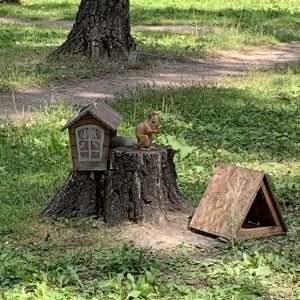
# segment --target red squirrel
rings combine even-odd
[[[155,113],[150,113],[152,114],[149,114],[146,120],[136,126],[136,135],[138,142],[138,148],[141,150],[145,150],[156,149],[152,147],[150,147],[153,141],[153,133],[159,133],[160,131],[159,126],[159,122],[156,116],[155,117]]]

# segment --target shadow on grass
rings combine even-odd
[[[287,10],[276,7],[276,5],[263,9],[252,10],[248,9],[236,9],[232,8],[217,10],[191,8],[185,9],[171,6],[163,8],[153,8],[144,6],[132,5],[130,11],[132,24],[137,25],[168,25],[172,24],[191,25],[208,25],[225,28],[234,28],[240,31],[255,35],[259,34],[269,36],[281,42],[288,42],[300,39],[299,26],[300,11],[293,13]],[[1,5],[0,17],[14,17],[26,19],[55,20],[75,20],[76,14],[79,6],[79,2],[65,2],[59,3],[54,3],[44,2],[21,6],[15,6],[4,4]]]
[[[213,11],[209,10],[189,9],[183,9],[172,7],[167,7],[163,9],[155,9],[139,7],[132,7],[130,12],[132,24],[137,25],[143,25],[182,24],[199,25],[197,26],[208,25],[219,27],[236,28],[241,31],[245,31],[254,34],[259,34],[272,36],[281,42],[288,42],[300,39],[300,34],[298,30],[298,22],[300,15],[300,13],[293,13],[283,10],[274,9],[258,10],[248,10],[244,9],[240,10],[234,9],[228,9]]]
[[[172,147],[173,139],[168,140],[168,136],[175,136],[176,146],[181,143],[176,164],[179,177],[179,184],[185,195],[195,204],[199,201],[216,166],[222,162],[236,164],[255,169],[260,169],[266,173],[271,172],[274,183],[278,188],[277,193],[286,204],[299,202],[300,174],[297,170],[297,162],[300,158],[299,149],[299,135],[300,125],[297,119],[299,112],[297,101],[275,100],[264,95],[259,96],[248,90],[233,88],[214,87],[199,87],[172,89],[145,94],[137,94],[136,98],[131,96],[131,100],[116,102],[116,109],[125,114],[125,119],[130,119],[132,110],[137,112],[137,120],[142,120],[147,113],[153,111],[158,111],[162,130],[160,134],[164,135],[168,145]],[[189,147],[196,147],[197,151],[191,150],[189,155],[181,159],[180,152],[189,151]],[[290,188],[282,182],[293,182]]]
[[[0,4],[1,6],[0,13],[0,17],[7,17],[24,19],[39,20],[75,20],[76,15],[80,2],[76,3],[76,1],[65,1],[58,3],[54,3],[48,2],[40,1],[38,3],[23,5]]]
[[[203,86],[195,86],[180,88],[166,88],[161,91],[141,93],[137,93],[135,101],[127,104],[132,106],[132,110],[127,107],[127,111],[134,111],[134,105],[138,107],[139,114],[142,119],[146,112],[154,109],[164,111],[166,115],[162,114],[163,129],[165,133],[183,136],[189,144],[201,148],[205,147],[217,149],[221,148],[226,150],[230,153],[248,153],[256,156],[260,153],[262,157],[280,160],[287,158],[300,159],[300,154],[297,150],[299,139],[297,133],[300,129],[300,124],[296,121],[299,111],[297,101],[282,99],[276,99],[263,95],[259,97],[248,90],[233,88],[224,88],[216,86],[207,87]],[[123,102],[121,102],[116,104],[122,110]],[[154,93],[157,100],[153,102]]]
[[[0,64],[1,68],[0,77],[0,91],[6,91],[21,87],[31,87],[39,85],[50,84],[54,82],[64,81],[67,79],[74,79],[90,77],[105,73],[114,73],[121,69],[124,63],[119,60],[109,60],[107,57],[92,59],[82,56],[65,56],[56,60],[47,58],[66,38],[69,30],[65,28],[55,28],[39,26],[24,26],[9,24],[2,25],[0,27],[0,49],[1,55]]]

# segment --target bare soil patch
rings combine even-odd
[[[169,215],[170,222],[166,225],[162,226],[153,226],[149,224],[140,225],[136,224],[131,224],[120,226],[120,237],[125,241],[134,243],[138,247],[151,247],[151,249],[162,252],[165,251],[171,251],[175,252],[183,247],[196,247],[205,253],[210,251],[210,249],[218,243],[216,239],[204,236],[193,232],[188,229],[188,215]]]

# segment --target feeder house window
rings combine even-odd
[[[75,134],[77,146],[78,153],[78,157],[79,161],[102,161],[103,147],[105,133],[104,129],[99,126],[95,125],[84,125],[75,129]]]

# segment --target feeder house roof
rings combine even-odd
[[[93,102],[85,106],[78,110],[78,111],[64,126],[61,130],[63,130],[62,131],[71,126],[79,120],[84,116],[88,114],[91,114],[94,118],[98,120],[105,125],[110,129],[113,131],[116,131],[120,123],[122,122],[123,118],[121,114],[120,114],[103,101],[102,101],[98,103],[97,102]]]

